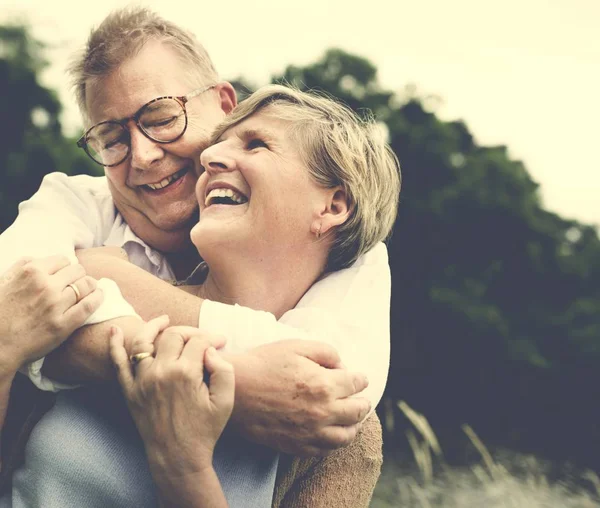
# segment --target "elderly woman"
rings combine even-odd
[[[317,280],[333,276],[390,234],[395,219],[399,189],[399,176],[396,158],[373,123],[359,120],[351,111],[330,99],[274,85],[261,89],[241,104],[217,129],[211,146],[201,154],[203,173],[196,186],[201,218],[192,231],[192,240],[206,264],[202,284],[187,289],[204,298],[270,312],[279,318],[295,305]],[[183,326],[165,330],[169,320],[162,317],[147,324],[134,340],[131,358],[136,365],[131,373],[121,331],[114,330],[111,351],[131,413],[142,437],[161,502],[187,506],[220,506],[226,504],[211,464],[213,448],[231,411],[233,399],[233,371],[214,349],[222,341]],[[286,506],[366,506],[375,484],[369,471],[359,471],[360,459],[344,460],[350,453],[347,449],[308,466],[298,464],[280,477],[274,503]],[[313,477],[308,490],[294,488],[307,470]],[[211,376],[207,387],[201,377],[203,364]]]

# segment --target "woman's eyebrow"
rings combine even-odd
[[[246,140],[257,138],[272,140],[275,139],[275,135],[268,130],[264,129],[258,129],[252,128],[254,129],[247,129],[240,133],[239,136],[241,139]]]

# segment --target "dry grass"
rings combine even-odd
[[[371,506],[375,508],[394,507],[441,508],[600,508],[600,478],[593,471],[587,471],[573,482],[564,480],[550,482],[548,478],[546,465],[541,461],[529,456],[515,455],[495,459],[470,426],[464,425],[463,430],[481,457],[481,462],[469,468],[452,468],[446,465],[440,445],[425,417],[412,409],[404,402],[400,402],[399,407],[416,429],[406,434],[418,469],[410,472],[403,468],[394,473],[393,483],[388,483],[387,493],[383,493],[383,488],[378,490]]]

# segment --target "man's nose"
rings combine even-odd
[[[130,138],[131,164],[133,168],[141,170],[146,170],[150,169],[153,163],[164,156],[164,150],[160,143],[158,143],[150,139],[142,133],[135,123],[129,126]]]
[[[202,153],[200,159],[201,164],[207,172],[211,173],[226,172],[235,170],[236,166],[235,158],[232,149],[223,142],[211,146],[205,149]]]

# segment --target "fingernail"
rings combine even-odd
[[[118,331],[116,326],[112,325],[111,324],[110,331],[110,335],[112,336],[116,335]]]

